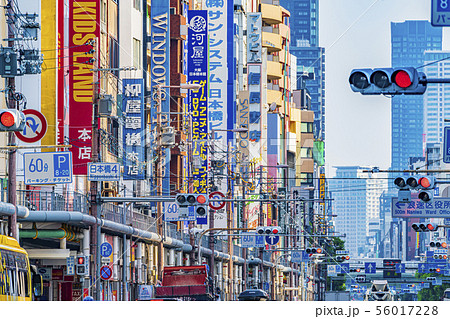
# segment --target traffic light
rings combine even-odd
[[[281,227],[277,226],[260,226],[256,228],[256,233],[260,235],[277,235],[281,233]]]
[[[357,273],[361,272],[361,269],[359,268],[353,268],[355,269],[350,269],[350,272],[357,272]]]
[[[14,77],[18,75],[18,55],[14,50],[12,47],[3,47],[5,48],[0,48],[0,76],[4,78],[9,77]]]
[[[202,216],[206,215],[207,211],[208,201],[208,196],[205,194],[191,194],[179,193],[181,194],[177,194],[175,198],[175,202],[180,206],[178,207],[183,207],[194,206],[197,214],[198,215]]]
[[[322,253],[322,249],[320,248],[319,248],[312,247],[308,248],[305,250],[307,254],[320,254]]]
[[[344,256],[338,256],[336,257],[337,261],[346,261],[350,259],[350,256],[346,255],[347,256],[342,255]]]
[[[442,270],[439,268],[429,268],[429,272],[434,272],[438,273]]]
[[[372,69],[368,68],[352,70],[349,79],[351,90],[366,95],[378,95],[382,94],[391,95],[397,95],[401,94],[410,95],[422,95],[426,90],[426,75],[422,72],[418,72],[414,67],[402,67],[398,68],[382,68]]]
[[[407,177],[399,176],[394,179],[394,185],[399,189],[398,202],[407,202],[411,201],[411,197],[410,190],[419,190],[418,197],[422,202],[430,202],[433,198],[434,190],[436,186],[436,181],[435,177],[431,176],[426,176],[416,175]]]
[[[76,274],[81,276],[85,276],[89,275],[89,256],[79,255],[76,259]]]
[[[448,258],[447,254],[434,254],[433,256],[433,260],[434,259],[446,260]]]
[[[436,242],[432,241],[431,243],[430,241],[430,247],[435,248],[447,248],[447,244],[444,242]]]
[[[437,231],[438,225],[434,223],[413,223],[411,227],[412,227],[414,231],[418,232],[422,232]]]
[[[0,110],[0,131],[23,131],[24,128],[26,123],[26,118],[24,113],[18,110],[14,109],[2,109],[4,110]]]
[[[195,200],[196,206],[195,211],[196,209],[196,214],[199,216],[205,216],[207,212],[208,202],[208,196],[205,194],[191,194],[195,196]],[[188,202],[189,200],[191,198],[188,198]]]
[[[418,197],[421,201],[425,202],[429,202],[433,199],[434,191],[435,185],[436,187],[436,182],[435,177],[429,176],[424,176],[419,179],[419,181],[420,189]]]

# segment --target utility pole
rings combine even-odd
[[[16,189],[16,149],[12,148],[9,152],[8,167],[8,183],[7,187],[8,191],[8,202],[16,206],[17,202]],[[7,12],[8,36],[8,47],[13,49],[15,36],[14,33],[15,24],[14,21],[14,12],[11,1],[9,2]],[[8,77],[6,81],[8,90],[7,92],[8,98],[8,103],[7,107],[10,109],[16,109],[17,105],[14,98],[15,90],[15,77]],[[17,239],[18,241],[17,224],[17,215],[13,213],[8,219],[8,235]],[[14,132],[8,132],[8,146],[16,146],[16,138]]]
[[[93,71],[93,84],[94,82],[93,91],[93,111],[92,134],[92,162],[98,162],[100,154],[100,143],[99,139],[100,137],[98,125],[99,125],[98,103],[99,99],[99,80],[97,75],[99,67],[99,59],[95,59],[95,67]],[[101,231],[101,225],[96,225],[91,228],[91,245],[90,253],[93,258],[91,258],[92,271],[90,275],[94,278],[93,282],[94,296],[94,300],[100,300],[101,291],[100,290],[100,268],[99,266],[101,262],[100,257],[99,250]],[[99,202],[98,185],[98,181],[90,181],[90,200],[91,206],[90,215],[96,218],[100,218],[100,210],[98,206]],[[99,46],[98,47],[99,39],[96,39],[94,43],[95,52],[98,52]]]
[[[160,85],[156,86],[157,90],[157,109],[156,138],[157,157],[156,166],[157,195],[162,196],[162,184],[163,169],[164,169],[162,164],[163,160],[162,155],[161,136],[162,130],[161,116],[162,104],[162,89]],[[164,263],[163,231],[162,212],[162,203],[158,201],[157,206],[157,213],[156,217],[157,229],[157,234],[161,236],[161,240],[158,244],[158,280],[162,279]]]
[[[228,270],[229,290],[229,300],[232,300],[233,292],[233,263],[232,259],[233,251],[232,238],[228,238],[228,253],[230,257]],[[230,201],[227,205],[227,228],[233,228],[232,217],[232,204]],[[228,141],[227,148],[227,169],[231,164],[231,158],[230,153],[231,147],[231,143],[232,142]],[[231,198],[232,191],[231,182],[231,178],[228,173],[227,179],[228,197]]]

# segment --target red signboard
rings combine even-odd
[[[92,119],[94,84],[95,79],[92,70],[98,59],[100,29],[99,18],[100,9],[99,7],[100,1],[92,1],[79,0],[75,1],[69,1],[69,54],[70,58],[69,103],[69,142],[72,146],[71,150],[73,154],[73,173],[76,175],[87,175],[87,164],[91,161],[92,147]]]

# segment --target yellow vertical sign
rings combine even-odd
[[[41,49],[44,53],[44,65],[41,76],[41,112],[45,117],[47,121],[47,131],[41,142],[42,145],[55,145],[56,141],[56,88],[57,60],[58,53],[57,46],[57,34],[56,30],[57,14],[56,0],[41,0]],[[54,151],[54,149],[42,149],[48,151]]]
[[[321,199],[325,199],[325,174],[320,174],[319,185],[319,198]],[[322,223],[321,223],[323,228],[322,229],[322,233],[325,234],[326,234],[325,223],[325,218],[326,214],[325,207],[325,202],[321,202],[319,203],[320,207],[320,211],[321,211],[323,215],[319,217],[321,219]]]

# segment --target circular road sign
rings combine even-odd
[[[112,246],[111,244],[107,242],[103,242],[100,246],[100,253],[102,257],[110,257],[112,253]]]
[[[223,208],[225,205],[225,201],[219,202],[220,201],[216,201],[212,202],[209,202],[209,207],[214,210],[218,210]],[[218,191],[217,191],[210,193],[209,197],[210,201],[212,199],[217,200],[223,199],[225,198],[224,194]]]
[[[43,114],[36,110],[30,109],[22,111],[25,115],[26,119],[26,124],[23,131],[19,132],[15,132],[15,134],[19,140],[28,143],[33,143],[38,141],[42,139],[46,133],[47,129],[47,123],[46,119]]]
[[[110,266],[109,265],[105,265],[100,268],[100,276],[103,280],[107,280],[111,278],[112,276],[112,270]]]

